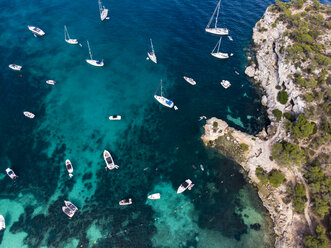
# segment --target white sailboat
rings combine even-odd
[[[174,103],[173,101],[168,99],[164,97],[163,98],[162,85],[162,79],[161,82],[161,94],[160,96],[156,95],[156,94],[158,90],[158,88],[156,91],[154,95],[154,97],[158,102],[164,106],[169,107],[167,108],[172,108],[174,107]],[[175,105],[175,109],[177,108]]]
[[[95,60],[93,59],[90,47],[88,40],[87,43],[89,51],[90,59],[86,59],[86,62],[94,66],[100,67],[104,66],[104,64],[103,60]]]
[[[34,34],[35,38],[37,36],[44,36],[45,34],[45,32],[39,28],[34,26],[30,26],[29,24],[28,29]]]
[[[222,36],[216,45],[211,53],[211,55],[217,58],[221,59],[225,59],[229,58],[229,54],[227,53],[223,53],[219,51],[220,49],[220,47],[222,38]]]
[[[64,25],[64,33],[65,41],[70,44],[78,44],[78,40],[76,39],[71,39],[68,31],[66,25]]]
[[[220,0],[217,5],[205,29],[206,32],[218,35],[228,35],[229,32],[227,28],[221,28],[217,27],[218,18],[220,10],[220,6],[221,0]],[[214,28],[210,28],[210,26],[214,18],[214,17],[216,13],[215,26]]]
[[[0,215],[0,230],[2,230],[6,228],[4,216],[3,218],[3,215]]]
[[[147,60],[148,58],[155,63],[157,63],[157,59],[155,53],[152,41],[152,39],[150,39],[151,47],[152,51],[150,52],[148,52],[148,56]]]
[[[98,4],[99,8],[100,16],[101,21],[104,21],[105,19],[109,19],[108,14],[109,10],[104,7],[106,6],[103,6],[101,0],[98,0]]]

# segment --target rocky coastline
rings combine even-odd
[[[259,196],[262,200],[263,204],[269,212],[274,224],[275,242],[275,248],[290,248],[303,247],[303,236],[309,234],[313,234],[314,230],[311,218],[308,212],[310,206],[308,189],[307,192],[307,202],[304,214],[296,214],[292,202],[283,201],[288,193],[284,184],[277,188],[267,184],[262,184],[256,175],[256,169],[261,166],[265,172],[270,172],[274,170],[281,171],[285,176],[287,182],[291,182],[292,184],[301,183],[305,184],[302,173],[297,168],[283,167],[278,166],[276,162],[272,160],[272,145],[277,142],[287,139],[287,134],[283,126],[285,120],[277,120],[273,112],[275,110],[279,110],[283,113],[290,112],[296,115],[303,113],[306,107],[306,103],[302,98],[302,90],[295,85],[293,79],[293,75],[297,70],[293,63],[286,59],[283,51],[284,47],[292,46],[291,40],[283,34],[288,29],[285,23],[275,21],[280,15],[271,10],[272,6],[267,8],[262,18],[258,21],[253,29],[253,40],[256,51],[256,63],[253,63],[247,67],[245,72],[247,76],[251,77],[263,88],[264,92],[261,102],[267,109],[268,116],[271,123],[267,128],[255,136],[240,131],[228,126],[226,122],[215,117],[208,119],[204,127],[204,133],[201,138],[204,143],[207,147],[214,148],[225,156],[235,161],[242,166],[247,173],[250,182],[257,187]],[[281,104],[277,99],[277,95],[281,89],[287,92],[289,100],[286,104]]]

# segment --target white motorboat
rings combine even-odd
[[[71,39],[68,31],[66,25],[64,25],[64,33],[65,41],[70,44],[74,44],[72,45],[78,44],[78,40],[76,39]]]
[[[70,208],[73,212],[76,212],[78,209],[72,202],[68,201],[64,201],[64,202],[66,206],[66,207]]]
[[[121,120],[121,116],[119,115],[111,115],[110,117],[109,115],[109,120]]]
[[[22,66],[14,64],[10,64],[9,67],[9,68],[13,70],[20,71],[22,68]]]
[[[118,169],[119,167],[117,164],[116,166],[111,155],[107,150],[104,150],[103,155],[105,163],[106,163],[106,168],[105,166],[106,170],[108,168],[109,170]]]
[[[229,33],[228,29],[226,28],[221,28],[217,27],[219,13],[220,11],[220,6],[221,0],[220,0],[217,5],[207,25],[205,29],[206,32],[211,33],[217,35],[228,35]],[[215,27],[211,28],[210,27],[211,24],[214,18],[214,17],[216,13],[215,23]]]
[[[222,37],[220,37],[220,39],[216,45],[211,53],[211,55],[217,58],[221,59],[225,59],[229,58],[229,57],[228,53],[223,53],[219,51],[220,49],[220,48]]]
[[[36,116],[32,113],[27,111],[24,111],[23,114],[27,117],[31,119],[32,119]]]
[[[75,212],[76,211],[72,211],[69,207],[64,206],[63,205],[62,210],[69,218],[72,218],[74,216]]]
[[[155,199],[160,199],[161,198],[161,194],[159,193],[155,193],[150,195],[149,194],[148,199],[157,200]]]
[[[164,106],[171,108],[174,107],[174,102],[164,97],[163,98],[162,85],[162,79],[160,84],[161,86],[161,96],[156,95],[157,91],[159,90],[157,89],[154,95],[154,97],[158,102]]]
[[[47,80],[46,83],[50,85],[55,85],[56,83],[56,81],[52,80]]]
[[[128,199],[124,199],[119,202],[119,205],[131,205],[132,203],[132,199],[130,198]]]
[[[8,168],[6,170],[7,175],[12,179],[14,180],[15,179],[18,177],[14,172],[12,169]]]
[[[73,178],[73,173],[72,175],[73,171],[73,168],[70,160],[68,158],[65,162],[66,168],[69,174],[70,179],[72,176]]]
[[[228,36],[228,39],[231,41],[233,41],[233,38],[230,36]]]
[[[204,167],[201,163],[200,166],[201,171],[204,171]]]
[[[90,59],[86,59],[86,62],[94,66],[100,67],[104,66],[104,64],[103,60],[95,60],[93,59],[90,47],[88,40],[87,43],[89,51]]]
[[[45,32],[39,28],[34,26],[28,26],[28,29],[36,36],[44,36],[45,34]]]
[[[177,191],[177,194],[183,193],[185,190],[191,187],[192,187],[193,184],[191,180],[189,179],[186,180],[180,185]]]
[[[108,14],[109,10],[103,6],[101,0],[98,0],[98,2],[100,17],[101,21],[104,21],[105,19],[109,19]]]
[[[0,230],[2,230],[6,228],[4,216],[3,218],[3,215],[0,215]]]
[[[225,89],[229,88],[231,85],[231,83],[230,82],[226,80],[222,80],[220,83]]]
[[[191,78],[184,76],[183,78],[189,83],[192,85],[196,85],[196,81]]]
[[[150,39],[151,47],[152,51],[148,52],[148,54],[147,52],[148,56],[147,60],[148,58],[155,63],[157,63],[157,59],[155,53],[152,41],[152,39]]]

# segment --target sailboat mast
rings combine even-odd
[[[91,51],[90,46],[88,40],[87,43],[89,51],[90,59],[93,60]]]
[[[221,41],[222,40],[222,36],[219,41],[217,53],[219,53]]]
[[[152,41],[152,39],[150,39],[152,51],[154,55],[154,49]]]
[[[215,28],[217,28],[218,16],[219,16],[220,8],[220,2],[219,0],[217,7],[217,13],[215,21]]]
[[[162,78],[161,80],[161,96],[163,96],[163,92],[162,83]]]
[[[206,28],[210,28],[209,27],[211,23],[218,8],[218,6],[220,2],[220,0],[216,7],[206,27]]]
[[[102,5],[101,0],[98,0],[98,3],[100,15],[101,17],[102,11]]]

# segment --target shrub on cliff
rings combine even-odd
[[[269,175],[269,181],[272,186],[276,188],[277,188],[284,182],[285,178],[285,177],[280,171],[274,170],[275,171],[271,171]]]
[[[316,228],[316,236],[314,235],[308,235],[304,237],[304,244],[306,248],[327,248],[328,246],[327,237],[326,239],[325,229],[319,225]]]
[[[301,139],[309,137],[310,135],[314,133],[314,129],[316,126],[317,125],[313,123],[308,121],[304,115],[305,114],[300,114],[297,119],[293,126],[293,131],[296,136],[297,137]]]
[[[327,66],[331,64],[331,59],[328,57],[321,54],[317,54],[316,53],[315,58],[319,65],[323,66]]]
[[[266,184],[268,181],[268,173],[265,171],[264,171],[262,167],[258,166],[256,169],[255,173],[257,177],[260,181],[262,184]]]
[[[304,211],[306,199],[306,192],[304,187],[303,184],[296,184],[294,188],[293,195],[293,202],[294,208],[297,213],[303,213]]]
[[[284,90],[280,91],[279,91],[277,96],[277,100],[282,104],[286,104],[288,100],[288,95],[286,91]]]
[[[283,115],[281,111],[277,109],[274,109],[272,112],[273,114],[276,118],[276,122],[279,122],[281,120],[282,116]]]
[[[272,147],[272,155],[273,159],[275,159],[279,165],[288,165],[292,164],[299,165],[304,164],[306,161],[306,157],[304,152],[298,145],[289,143],[288,143],[284,141],[279,143],[275,143]]]
[[[304,1],[303,0],[299,0],[295,1],[292,0],[292,2],[297,9],[301,9],[304,3]]]

